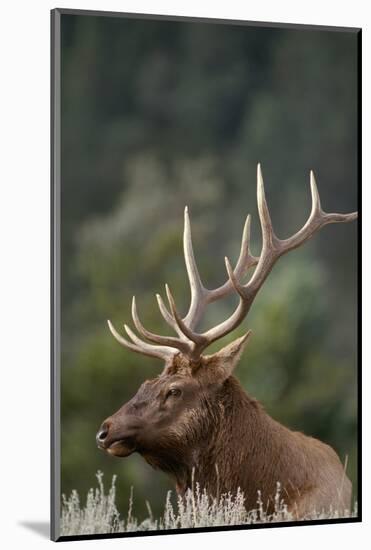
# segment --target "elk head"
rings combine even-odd
[[[104,421],[97,435],[97,445],[112,455],[124,457],[135,451],[139,452],[153,465],[169,472],[179,470],[184,462],[202,451],[204,443],[216,432],[221,413],[221,401],[226,383],[231,383],[230,377],[248,339],[250,331],[213,355],[203,355],[209,345],[237,328],[249,311],[254,299],[277,260],[286,253],[298,247],[313,236],[315,232],[328,223],[348,222],[356,219],[358,213],[344,214],[326,213],[322,210],[313,171],[310,176],[312,210],[306,223],[298,232],[288,239],[281,240],[274,233],[266,200],[261,169],[259,164],[257,170],[257,200],[262,233],[262,249],[259,257],[254,257],[250,252],[250,215],[246,220],[243,232],[240,254],[234,270],[226,257],[225,261],[228,278],[223,285],[212,290],[204,288],[196,264],[192,246],[190,222],[187,207],[184,216],[184,234],[183,241],[185,262],[191,290],[191,300],[188,312],[183,318],[178,311],[172,294],[167,284],[166,291],[169,306],[157,295],[158,306],[163,317],[176,334],[172,336],[157,335],[144,328],[139,318],[135,297],[132,302],[132,316],[135,327],[143,339],[139,338],[128,326],[123,325],[130,341],[118,333],[109,320],[107,325],[118,342],[132,351],[164,360],[164,370],[157,378],[144,382],[135,396],[118,411]],[[238,306],[229,318],[205,332],[197,332],[196,328],[207,305],[234,292],[239,296]],[[246,285],[241,283],[242,279],[253,266],[255,270]]]

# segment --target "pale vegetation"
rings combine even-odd
[[[67,498],[64,494],[62,500],[61,535],[65,536],[142,531],[183,529],[225,526],[235,526],[262,523],[284,522],[295,520],[288,510],[280,493],[280,485],[277,483],[277,491],[275,499],[275,510],[273,514],[267,515],[262,501],[257,494],[257,507],[252,511],[246,511],[244,504],[244,495],[239,490],[236,495],[224,494],[217,498],[212,498],[195,483],[193,490],[188,490],[184,497],[173,497],[171,490],[167,494],[163,514],[159,519],[154,518],[148,500],[146,503],[148,514],[145,519],[140,520],[133,516],[133,489],[130,495],[128,512],[126,518],[122,518],[116,506],[116,498],[115,475],[112,479],[111,487],[105,492],[102,472],[98,471],[96,475],[98,484],[95,489],[91,488],[87,495],[85,505],[76,490]],[[332,519],[341,517],[336,510],[332,510],[328,513],[314,511],[308,519]],[[357,517],[357,505],[353,509],[343,517]]]

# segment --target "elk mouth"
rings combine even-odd
[[[123,458],[128,456],[132,454],[136,450],[136,446],[134,438],[129,437],[117,440],[112,442],[107,446],[99,446],[102,450],[106,451],[110,455]]]

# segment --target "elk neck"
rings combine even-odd
[[[299,433],[291,431],[270,417],[258,401],[247,394],[235,377],[231,376],[224,382],[218,401],[213,404],[213,420],[209,425],[204,439],[201,443],[171,462],[174,466],[172,473],[176,480],[177,491],[181,494],[198,482],[201,489],[205,488],[209,495],[216,496],[230,492],[235,495],[238,488],[243,492],[249,509],[256,508],[258,490],[265,505],[269,510],[273,506],[277,488],[277,481],[286,482],[283,488],[285,502],[290,502],[299,489],[305,491],[308,487],[308,477],[304,466],[306,462],[305,454],[300,449],[300,445],[311,439]]]

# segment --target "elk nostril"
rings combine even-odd
[[[100,441],[104,441],[105,439],[108,434],[108,430],[106,429],[102,429],[98,434],[98,438]]]
[[[109,427],[110,427],[109,423],[105,422],[104,422],[98,432],[96,436],[96,440],[98,444],[102,444],[106,439],[108,435],[109,431]]]

